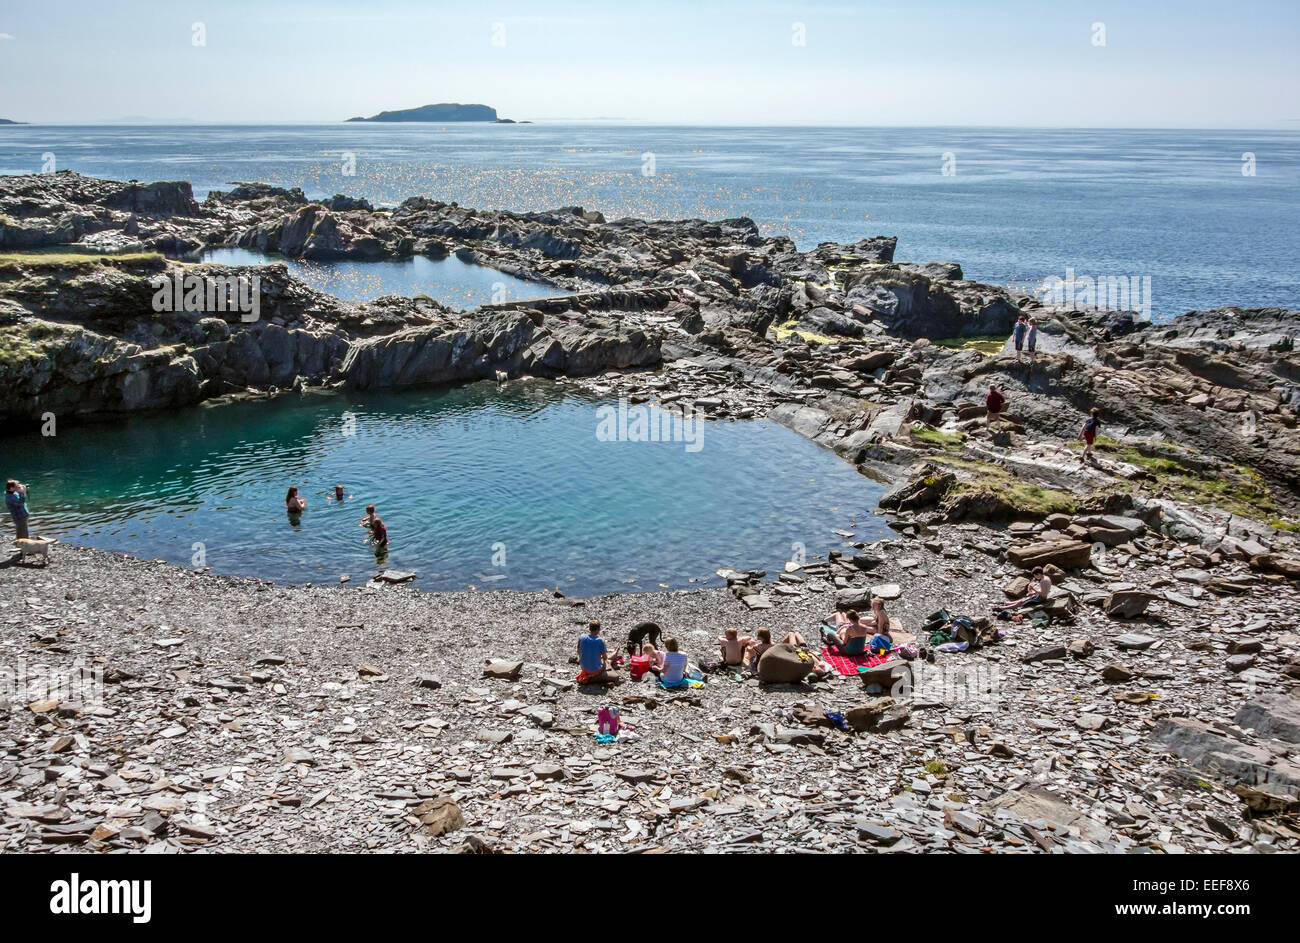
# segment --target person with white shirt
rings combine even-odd
[[[669,637],[664,640],[665,651],[663,666],[660,677],[661,683],[666,687],[671,687],[681,683],[684,677],[687,665],[687,657],[679,651],[678,640],[674,637]]]

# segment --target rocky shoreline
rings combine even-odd
[[[0,401],[10,422],[170,407],[311,388],[378,389],[527,376],[572,378],[600,394],[701,410],[716,418],[772,417],[895,486],[881,502],[898,537],[770,574],[722,571],[729,588],[577,599],[531,592],[424,594],[405,586],[281,587],[60,545],[51,566],[0,566],[3,663],[66,672],[75,664],[104,669],[103,701],[12,696],[0,700],[0,850],[619,850],[1294,851],[1300,839],[1296,521],[1300,503],[1300,360],[1293,351],[1300,311],[1223,308],[1152,326],[1128,312],[1067,310],[963,279],[955,263],[897,263],[888,237],[800,252],[788,239],[761,237],[751,220],[613,221],[575,207],[537,215],[473,210],[416,197],[388,210],[343,196],[311,203],[299,192],[246,183],[196,204],[186,183],[126,184],[62,173],[0,179]],[[1011,622],[1002,641],[913,663],[915,685],[884,702],[855,676],[776,690],[725,673],[684,694],[625,684],[608,694],[575,688],[570,657],[582,622],[601,617],[617,643],[630,625],[650,618],[703,658],[724,625],[810,633],[837,601],[860,603],[875,586],[912,631],[934,610],[988,617],[1035,564],[1051,566],[1061,589],[1046,628]],[[241,270],[184,261],[219,245],[321,260],[456,256],[571,291],[569,295],[453,311],[429,299],[388,298],[354,306],[295,281],[281,263]],[[153,276],[231,272],[260,278],[261,315],[153,311]],[[986,350],[1023,310],[1041,319],[1042,353],[1033,371]],[[596,708],[618,702],[641,739],[604,746],[592,740]],[[1084,466],[1070,442],[1090,406],[1107,417],[1098,463]],[[1006,390],[1011,416],[999,431],[985,429],[981,402],[990,382]],[[520,659],[517,678],[484,678],[488,659]],[[827,710],[855,718],[852,734],[826,726]]]

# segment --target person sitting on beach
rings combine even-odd
[[[872,651],[883,651],[888,652],[894,648],[894,640],[892,635],[890,619],[884,607],[884,600],[878,596],[873,596],[872,601],[873,614],[875,625],[875,634],[871,640],[869,647]]]
[[[739,637],[737,628],[727,628],[718,639],[723,663],[728,666],[740,666],[744,662],[746,650],[753,641],[750,636]]]
[[[1048,600],[1052,589],[1052,581],[1045,573],[1042,567],[1035,567],[1033,571],[1033,577],[1027,589],[1024,597],[998,609],[1014,609],[1024,605],[1034,605],[1044,603]]]
[[[9,479],[6,483],[6,505],[14,525],[16,539],[29,539],[28,524],[29,513],[26,506],[27,486],[14,479]]]
[[[591,620],[588,624],[588,632],[580,637],[578,645],[578,654],[580,670],[577,680],[579,684],[612,684],[617,682],[616,672],[609,665],[609,658],[605,641],[599,637],[601,623],[597,620]]]
[[[365,509],[365,514],[360,518],[358,526],[363,528],[370,529],[372,521],[377,517],[375,504],[368,504]]]
[[[352,496],[345,494],[345,489],[343,484],[336,484],[332,495],[326,500],[331,500],[340,503]]]
[[[302,512],[306,506],[306,499],[300,496],[298,486],[289,486],[285,501],[286,508],[290,514],[294,514]]]
[[[747,650],[749,671],[757,671],[758,662],[764,652],[772,647],[771,634],[770,630],[766,628],[761,628],[756,631],[756,637],[751,640]]]
[[[665,656],[663,652],[658,651],[654,645],[648,642],[642,645],[642,654],[649,658],[647,671],[652,674],[657,678],[662,674],[665,662]]]
[[[819,677],[829,676],[833,669],[826,662],[808,650],[793,643],[784,642],[768,647],[757,660],[754,669],[761,683],[800,683],[810,674]]]
[[[674,637],[669,637],[664,640],[665,650],[663,667],[660,674],[660,681],[666,687],[676,686],[683,681],[687,665],[687,656],[680,652],[678,640]]]
[[[831,631],[828,626],[822,631],[827,647],[844,655],[860,655],[866,653],[868,641],[873,634],[875,627],[874,622],[861,619],[855,609],[850,609],[845,612],[836,612],[836,631]]]

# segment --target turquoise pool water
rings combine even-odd
[[[335,583],[344,572],[360,583],[382,567],[415,570],[419,587],[431,589],[560,587],[577,594],[676,588],[720,582],[712,573],[719,566],[778,568],[802,549],[810,557],[844,545],[841,528],[869,540],[886,533],[881,519],[871,514],[883,489],[834,456],[773,422],[705,422],[676,441],[606,441],[620,426],[607,410],[617,405],[586,398],[545,381],[501,386],[481,384],[447,390],[346,396],[314,394],[148,415],[62,428],[54,438],[32,433],[0,440],[7,474],[29,483],[32,533],[175,563],[291,583]],[[391,534],[387,558],[378,560],[357,524],[366,503],[375,503]],[[289,519],[283,498],[293,483],[309,503],[301,518]],[[341,505],[327,499],[338,482],[349,496]]]
[[[544,297],[560,293],[558,289],[542,284],[528,281],[485,267],[466,263],[453,256],[440,260],[419,257],[398,261],[334,261],[322,263],[275,256],[238,248],[221,248],[204,252],[204,261],[233,265],[264,265],[271,261],[285,262],[292,274],[313,287],[351,302],[364,302],[389,294],[408,296],[426,295],[449,307],[465,310],[484,304]]]

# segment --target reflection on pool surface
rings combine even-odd
[[[418,256],[406,260],[314,262],[236,248],[217,248],[203,253],[203,261],[236,266],[264,265],[273,260],[287,263],[291,274],[315,288],[351,302],[365,302],[381,296],[393,294],[407,296],[426,295],[451,308],[469,309],[482,304],[543,297],[563,293],[551,286],[523,280],[490,268],[466,263],[454,256],[439,260]]]
[[[32,532],[78,543],[284,582],[334,582],[346,572],[359,582],[380,568],[357,523],[366,503],[375,503],[391,534],[386,567],[418,571],[417,585],[431,589],[560,587],[579,594],[699,585],[721,566],[779,568],[802,548],[810,558],[844,543],[834,532],[846,527],[868,541],[885,533],[872,511],[882,489],[836,457],[773,422],[704,422],[695,441],[603,441],[597,434],[602,403],[538,380],[500,388],[485,383],[451,390],[357,395],[287,395],[279,399],[140,416],[60,429],[57,438],[31,433],[0,440],[13,474],[29,484]],[[287,519],[285,490],[296,483],[309,505],[299,521]],[[349,497],[340,505],[327,499],[338,482]]]

